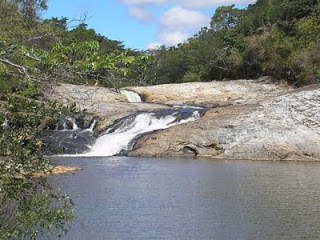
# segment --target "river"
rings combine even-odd
[[[75,158],[62,157],[53,159],[56,163],[72,166],[77,166],[83,168],[78,173],[49,178],[52,184],[61,188],[62,192],[67,194],[74,200],[77,218],[71,229],[63,239],[73,240],[134,239],[290,239],[320,239],[320,164],[295,162],[268,162],[192,159],[149,159],[118,157],[81,157]]]

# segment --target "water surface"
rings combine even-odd
[[[54,161],[70,166],[79,166],[83,170],[74,174],[64,176],[52,177],[51,182],[56,186],[60,186],[63,192],[69,194],[74,201],[78,217],[71,230],[63,239],[76,239],[80,240],[95,239],[247,239],[320,239],[320,164],[310,163],[256,162],[249,161],[175,159],[146,159],[117,157],[97,158],[61,158]]]

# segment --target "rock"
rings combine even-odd
[[[270,78],[265,77],[257,80],[241,80],[233,81],[172,84],[144,87],[132,87],[126,89],[135,91],[144,97],[146,103],[128,103],[126,99],[116,91],[99,87],[89,87],[64,84],[53,88],[46,96],[66,104],[77,103],[81,108],[85,108],[87,113],[100,118],[97,128],[98,133],[103,131],[116,120],[139,111],[149,111],[170,108],[169,104],[186,104],[207,106],[208,110],[203,117],[196,121],[174,126],[168,129],[154,132],[139,137],[132,151],[127,153],[130,156],[158,157],[186,156],[220,158],[260,160],[301,160],[316,161],[320,160],[320,85],[314,85],[299,89],[294,89],[284,84],[274,84]]]
[[[146,156],[150,157],[167,156],[181,156],[190,155],[190,151],[197,156],[207,156],[217,158],[263,160],[303,160],[320,161],[320,85],[315,85],[312,87],[290,91],[284,94],[263,100],[255,104],[250,104],[229,106],[217,109],[212,109],[207,112],[204,117],[194,122],[190,122],[186,124],[177,126],[145,136],[138,140],[133,151],[128,155],[133,156]]]
[[[41,122],[38,127],[38,130],[46,130],[51,129],[51,130],[55,129],[56,125],[56,120],[51,117],[48,117],[48,116],[44,118]]]
[[[55,100],[61,104],[68,105],[76,104],[76,107],[80,110],[85,110],[86,114],[83,117],[85,121],[84,126],[95,116],[99,116],[99,121],[95,130],[99,133],[103,131],[115,121],[121,118],[135,113],[139,111],[150,111],[152,110],[169,108],[170,107],[163,104],[137,103],[129,103],[126,97],[120,94],[118,91],[102,87],[66,84],[62,84],[55,86],[53,86],[45,92],[45,97],[50,100]]]
[[[92,145],[95,140],[95,138],[92,133],[92,132],[79,129],[75,131],[71,130],[61,131],[47,131],[42,134],[42,138],[46,145],[46,152],[45,150],[46,155],[63,154],[80,154],[85,152],[89,150],[89,146]]]
[[[220,104],[224,105],[226,102],[234,104],[245,104],[254,103],[260,100],[265,99],[280,94],[285,90],[289,90],[291,88],[284,84],[272,84],[272,79],[265,77],[255,80],[220,81],[204,82],[195,82],[176,84],[168,84],[143,87],[132,87],[126,89],[134,91],[142,95],[146,102],[151,102],[169,104],[180,104],[201,105],[205,105],[209,106],[213,104]]]

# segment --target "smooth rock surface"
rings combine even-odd
[[[145,87],[132,87],[127,89],[132,90],[142,95],[146,102],[151,102],[169,104],[180,104],[203,105],[221,104],[225,103],[240,104],[250,104],[279,94],[286,90],[290,89],[290,87],[284,84],[273,84],[271,78],[267,77],[263,77],[256,80],[219,81],[205,82],[195,82],[176,84],[168,84]]]
[[[204,156],[215,158],[247,159],[258,160],[309,160],[316,161],[320,160],[320,85],[314,85],[295,90],[284,84],[274,84],[268,77],[255,80],[243,80],[216,82],[175,84],[144,87],[137,87],[125,88],[141,94],[147,103],[128,103],[125,97],[116,91],[100,87],[91,87],[62,84],[51,89],[47,94],[47,98],[54,99],[65,104],[75,103],[90,114],[99,116],[101,120],[98,125],[98,132],[102,131],[116,120],[139,111],[150,111],[171,107],[163,104],[181,104],[200,105],[210,107],[206,114],[197,121],[175,126],[168,129],[147,134],[141,137],[136,143],[133,151],[129,152],[130,156],[156,157],[161,156]]]
[[[45,97],[48,99],[54,100],[65,105],[70,105],[75,103],[77,108],[81,110],[86,110],[88,121],[94,116],[99,116],[100,120],[97,125],[97,131],[100,132],[104,130],[116,120],[137,112],[144,111],[148,111],[167,108],[169,107],[162,104],[136,103],[129,103],[126,97],[120,94],[120,92],[115,90],[102,87],[78,85],[66,84],[61,84],[53,87],[45,93]]]
[[[267,99],[254,104],[249,104],[210,109],[205,116],[197,121],[178,126],[145,136],[138,141],[130,156],[183,156],[187,154],[197,156],[204,156],[220,158],[239,159],[266,160],[309,160],[316,161],[320,160],[320,85],[315,85],[310,90],[310,87],[296,91],[290,91],[283,95]]]

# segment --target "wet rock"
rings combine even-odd
[[[169,108],[171,107],[161,104],[139,103],[129,103],[126,97],[120,94],[119,91],[102,87],[66,84],[61,84],[47,89],[45,96],[47,99],[54,100],[65,105],[69,105],[76,104],[77,109],[85,111],[85,115],[83,116],[84,124],[83,122],[84,127],[88,126],[88,122],[95,116],[99,116],[99,122],[94,130],[98,133],[100,133],[106,130],[108,126],[112,125],[116,120],[140,111],[149,111]]]
[[[195,121],[140,136],[134,145],[133,151],[125,153],[130,156],[158,157],[177,156],[203,156],[217,158],[272,160],[320,160],[320,85],[315,85],[295,90],[284,84],[274,84],[270,78],[263,78],[256,80],[243,80],[216,82],[175,84],[144,87],[134,87],[126,89],[135,91],[145,98],[146,103],[130,103],[119,93],[110,89],[70,85],[64,84],[54,89],[47,96],[67,104],[76,102],[78,106],[87,109],[87,113],[100,118],[96,129],[97,133],[103,132],[116,120],[140,111],[152,111],[156,109],[169,109],[173,107],[163,104],[182,105],[186,104],[207,106],[208,110],[203,117]]]
[[[89,150],[89,146],[92,145],[96,138],[93,136],[93,132],[86,130],[79,130],[81,129],[75,131],[71,130],[59,131],[48,131],[44,132],[42,137],[47,146],[46,151],[46,155],[61,154],[78,154],[83,153]]]

